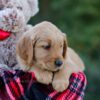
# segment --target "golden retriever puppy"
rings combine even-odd
[[[60,92],[64,91],[68,87],[69,83],[69,78],[73,72],[79,72],[84,70],[84,65],[82,61],[78,55],[70,48],[68,46],[66,38],[66,35],[57,28],[56,26],[49,22],[45,21],[38,24],[24,34],[20,39],[18,43],[16,48],[16,52],[19,63],[22,70],[27,71],[32,71],[34,72],[38,82],[40,82],[46,84],[52,84],[54,89]]]

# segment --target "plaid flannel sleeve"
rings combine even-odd
[[[0,68],[0,100],[83,100],[85,88],[86,87],[86,83],[87,81],[84,73],[80,72],[76,74],[77,73],[73,73],[70,78],[70,84],[68,88],[69,89],[67,89],[61,93],[56,92],[52,87],[51,85],[46,85],[38,83],[36,80],[34,73],[30,72],[24,72],[20,70],[13,71],[13,70],[6,69]]]

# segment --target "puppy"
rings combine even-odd
[[[32,71],[34,72],[38,82],[45,83],[43,84],[48,84],[52,83],[53,87],[56,91],[61,92],[68,88],[69,83],[69,79],[72,73],[77,72],[83,71],[84,69],[84,65],[82,61],[75,51],[68,47],[66,36],[66,35],[57,28],[56,26],[49,22],[47,22],[45,21],[38,24],[31,29],[22,36],[19,41],[16,48],[16,52],[18,61],[22,70],[27,71]]]

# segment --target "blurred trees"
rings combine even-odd
[[[40,12],[34,17],[30,21],[33,25],[41,21],[46,20],[53,22],[56,25],[64,32],[67,34],[68,41],[69,45],[77,51],[83,59],[86,65],[86,73],[88,81],[88,83],[86,93],[85,100],[99,100],[100,90],[100,71],[99,73],[100,67],[99,69],[100,61],[100,0],[40,0]]]

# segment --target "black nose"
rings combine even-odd
[[[60,60],[56,60],[55,63],[56,66],[59,67],[64,63]]]

